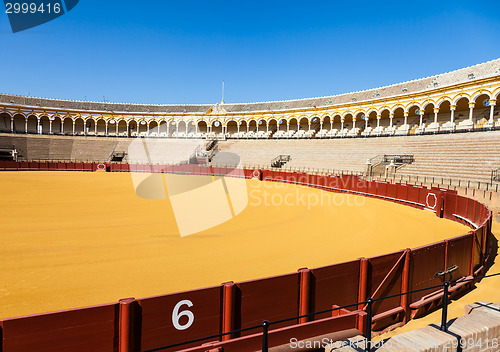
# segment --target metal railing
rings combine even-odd
[[[449,289],[458,283],[471,282],[497,276],[500,276],[500,272],[498,273],[480,276],[474,278],[457,281],[446,281],[442,284],[396,294],[378,298],[368,298],[364,301],[320,311],[292,317],[275,321],[264,320],[261,324],[224,333],[204,337],[183,342],[141,351],[144,352],[151,352],[162,351],[171,348],[179,347],[212,339],[219,339],[225,336],[237,334],[248,331],[262,329],[262,352],[268,352],[269,348],[269,330],[271,326],[304,318],[309,318],[321,314],[330,313],[344,309],[355,307],[362,305],[366,305],[366,313],[367,319],[364,332],[365,338],[365,352],[372,352],[372,334],[373,312],[373,304],[379,301],[434,289],[443,289],[443,299],[440,330],[444,332],[448,331],[448,306],[450,302],[449,293]]]
[[[492,169],[491,178],[491,182],[493,185],[493,182],[500,182],[500,167],[499,169],[493,170]]]

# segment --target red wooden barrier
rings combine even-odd
[[[375,181],[375,182],[377,186],[377,191],[376,195],[384,197],[387,196],[387,188],[388,184],[387,182]]]
[[[375,257],[369,259],[371,278],[368,285],[368,296],[372,298],[377,298],[389,296],[401,293],[402,281],[402,274],[403,272],[405,252],[402,251]],[[376,321],[378,315],[384,312],[393,311],[397,308],[400,308],[400,297],[395,297],[386,300],[378,301],[373,304],[373,312]],[[398,321],[402,320],[402,315],[398,318],[397,313],[386,318],[386,326],[391,325]]]
[[[352,304],[358,302],[359,284],[360,260],[347,262],[318,268],[311,269],[311,305],[310,309],[315,312],[330,309],[334,305],[342,306]],[[330,314],[320,314],[315,316],[315,319],[326,318]]]
[[[458,269],[452,272],[452,280],[449,281],[454,281],[462,277],[466,277],[473,274],[471,271],[472,253],[471,249],[473,245],[474,236],[471,234],[467,234],[447,240],[448,244],[447,252],[446,267],[447,268],[457,265]],[[448,275],[447,279],[449,280],[450,276]]]
[[[237,323],[237,327],[244,328],[260,324],[265,320],[274,321],[298,316],[299,310],[299,273],[294,273],[290,274],[239,283],[236,283],[238,290],[238,300],[239,304],[236,309]],[[272,327],[275,328],[297,324],[298,320],[292,320]],[[245,332],[241,335],[248,335],[250,332]]]
[[[137,300],[142,310],[141,329],[142,333],[140,337],[141,343],[141,350],[151,349],[157,347],[178,343],[221,333],[221,312],[222,286],[214,287],[162,296],[141,299]],[[179,350],[179,348],[173,348],[165,351],[174,351]],[[200,343],[191,345],[196,347]]]
[[[446,242],[441,242],[413,249],[411,252],[411,282],[410,291],[421,289],[442,284],[443,280],[434,276],[437,272],[445,269],[445,258]],[[410,295],[413,303],[419,300],[432,291],[422,291]]]
[[[396,198],[402,200],[409,200],[408,197],[408,189],[409,187],[405,184],[397,184]]]
[[[397,190],[398,186],[395,184],[387,183],[386,188],[386,196],[390,198],[397,198]]]
[[[444,216],[446,219],[455,220],[455,218],[454,214],[456,213],[457,201],[457,195],[451,192],[446,192],[444,196]]]
[[[115,350],[116,338],[115,333],[118,316],[118,304],[105,305],[30,316],[2,320],[3,340],[2,349],[6,352],[20,352],[35,351],[39,352],[68,351],[100,351],[107,352]]]

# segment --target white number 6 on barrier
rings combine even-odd
[[[179,312],[180,307],[184,305],[188,305],[186,306],[191,307],[194,305],[191,301],[187,300],[183,300],[179,302],[178,302],[174,308],[172,314],[172,320],[174,327],[178,330],[185,330],[187,329],[193,324],[194,320],[194,315],[191,311],[187,310]],[[188,320],[188,322],[184,324],[180,324],[179,321],[182,316],[187,316]]]

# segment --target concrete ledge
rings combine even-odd
[[[487,302],[477,302],[464,308],[465,315],[448,322],[448,331],[444,332],[439,329],[439,325],[433,324],[423,328],[405,333],[382,341],[372,342],[373,351],[382,352],[410,351],[429,352],[453,351],[462,352],[493,352],[500,351],[500,304],[494,304]],[[337,342],[325,347],[325,352],[364,352],[365,340],[361,335],[353,338]]]

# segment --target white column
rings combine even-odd
[[[331,126],[330,130],[333,130],[333,118],[331,118],[330,121],[330,128]]]
[[[127,121],[126,124],[126,130],[127,136],[128,138],[130,134],[129,125],[129,121]]]
[[[320,131],[324,130],[323,129],[323,121],[321,121],[320,124]]]
[[[87,136],[87,132],[88,134],[87,129],[87,120],[85,120],[84,123],[84,136]]]
[[[393,120],[394,114],[392,113],[391,112],[389,118],[390,116],[390,127],[392,130],[393,124]]]
[[[473,103],[469,103],[469,107],[470,111],[469,116],[469,120],[472,124],[473,118],[473,111],[475,104],[476,103],[471,102]]]
[[[14,119],[15,118],[11,117],[11,133],[15,132],[14,131]]]
[[[369,120],[368,116],[365,116],[365,131],[368,127]]]
[[[198,129],[198,122],[196,122],[195,125],[195,132],[197,135],[199,130]]]
[[[286,130],[288,134],[289,131],[289,123],[287,120],[287,129]]]
[[[38,119],[37,117],[36,132],[37,134],[41,134],[40,123],[39,117]]]
[[[75,135],[75,122],[76,121],[72,120],[72,134]]]
[[[117,122],[115,122],[115,133],[117,137],[118,135],[118,129],[119,123]]]
[[[27,135],[28,129],[28,119],[26,116],[25,121],[25,132]]]
[[[344,129],[344,119],[342,116],[341,121],[341,133]]]
[[[240,120],[237,124],[237,137],[239,140],[240,136],[240,125],[241,121]]]
[[[419,127],[422,128],[423,122],[423,116],[424,112],[422,111],[420,111],[420,120]]]
[[[49,119],[49,134],[53,134],[52,129],[52,121],[53,120]]]
[[[404,125],[407,125],[407,122],[409,113],[405,111],[404,114]]]
[[[178,128],[179,124],[177,122],[175,126],[176,126],[176,134],[178,137]],[[148,132],[149,134],[149,131]]]
[[[353,124],[353,128],[352,129],[354,130],[356,126],[356,119],[354,116],[352,119]]]
[[[245,132],[249,133],[249,123],[246,124],[246,129],[247,131]]]
[[[308,121],[308,133],[311,129],[311,121]]]
[[[454,114],[456,107],[455,105],[451,105],[450,108],[451,115],[450,120],[452,125],[454,122]]]
[[[496,105],[496,100],[490,100],[490,115],[489,122],[492,127],[493,127],[494,119],[494,109]]]
[[[61,119],[60,132],[62,134],[64,134],[64,119]]]
[[[94,121],[95,129],[94,133],[95,131],[95,135],[97,135],[97,121]]]
[[[167,122],[167,132],[166,130],[167,134],[167,137],[169,137],[170,127],[170,122],[171,121]]]
[[[379,114],[377,114],[377,128],[381,127],[380,126],[381,115]]]
[[[439,108],[434,108],[434,124],[438,125],[437,124],[438,116]]]
[[[266,120],[266,133],[270,132],[269,131],[269,124]]]

